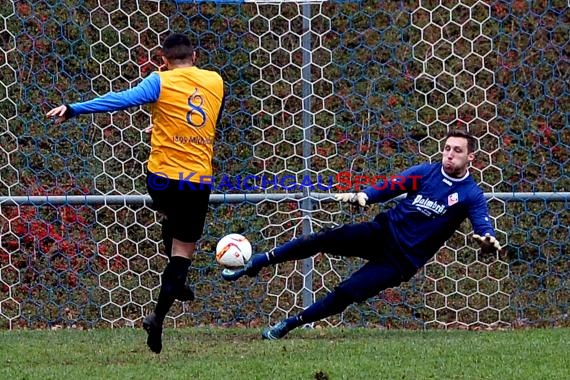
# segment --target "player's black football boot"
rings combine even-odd
[[[143,319],[143,329],[148,333],[147,340],[147,345],[152,352],[159,354],[162,349],[162,325],[157,319],[155,313],[151,313]]]

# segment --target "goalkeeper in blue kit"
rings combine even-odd
[[[466,218],[470,219],[474,232],[473,239],[478,243],[483,253],[495,253],[502,249],[492,227],[484,194],[468,171],[469,164],[474,160],[476,141],[470,134],[460,131],[451,131],[447,135],[441,163],[416,165],[406,170],[399,175],[357,193],[337,194],[336,199],[342,202],[354,203],[363,206],[374,203],[385,202],[401,194],[407,193],[406,197],[393,208],[376,216],[373,221],[354,224],[348,224],[299,237],[276,248],[271,252],[254,255],[245,267],[236,270],[224,269],[221,276],[228,281],[234,281],[243,276],[255,277],[263,267],[288,261],[308,258],[320,252],[341,256],[362,258],[368,260],[364,265],[325,296],[297,315],[284,320],[263,331],[262,338],[272,340],[282,338],[293,329],[307,323],[311,323],[342,312],[352,303],[361,302],[388,288],[395,287],[411,279],[419,269],[431,259]]]

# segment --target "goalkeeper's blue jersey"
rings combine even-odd
[[[399,174],[363,191],[369,196],[368,204],[387,201],[403,193],[407,193],[406,197],[393,208],[387,211],[391,232],[402,251],[418,268],[424,265],[444,244],[467,217],[470,221],[475,233],[482,236],[488,233],[495,237],[484,195],[469,173],[462,178],[454,178],[447,175],[443,170],[441,163],[414,166]]]

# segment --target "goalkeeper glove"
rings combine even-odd
[[[480,245],[482,252],[486,253],[495,252],[501,251],[501,247],[499,241],[493,236],[486,232],[485,236],[481,236],[476,234],[473,235],[473,239]]]
[[[335,196],[335,200],[342,202],[354,203],[358,203],[359,205],[363,207],[365,206],[368,199],[368,196],[363,192],[360,192],[356,193],[346,193],[338,194]]]

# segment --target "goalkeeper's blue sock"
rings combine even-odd
[[[184,286],[188,271],[191,264],[191,260],[180,256],[173,256],[169,261],[162,275],[162,283],[157,304],[155,308],[155,313],[158,320],[162,323],[168,312],[175,300],[177,295],[180,293]]]
[[[306,323],[303,319],[301,315],[296,315],[298,316],[291,317],[284,320],[284,322],[287,326],[289,331],[302,325]]]
[[[283,262],[302,259],[310,257],[317,252],[314,248],[315,244],[313,245],[315,234],[307,236],[304,236],[290,241],[281,246],[276,248],[272,251],[265,253],[253,255],[250,261],[245,268],[245,273],[251,276],[255,276],[264,267],[274,264],[283,263]]]
[[[314,234],[305,235],[294,239],[276,248],[272,251],[268,253],[268,264],[276,264],[290,261],[299,260],[311,257],[321,251],[320,244],[322,233],[312,233]]]

